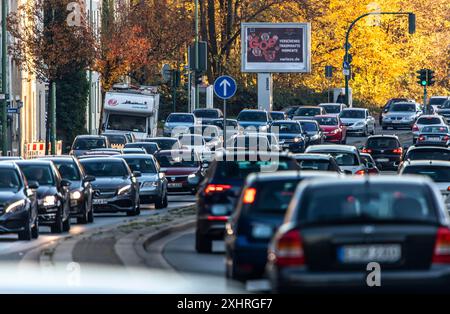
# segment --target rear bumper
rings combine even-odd
[[[245,280],[262,278],[264,276],[266,264],[268,243],[252,243],[246,242],[245,244],[241,243],[235,243],[234,249],[227,248],[229,251],[230,260],[225,261],[228,263],[233,263],[235,274],[240,278]]]
[[[197,221],[197,234],[200,236],[205,237],[211,240],[223,240],[224,238],[226,221],[215,221],[209,220],[205,218],[198,218]]]
[[[448,142],[444,142],[438,141],[440,142],[430,141],[418,141],[416,144],[416,146],[433,146],[448,147],[450,143]]]
[[[368,286],[368,272],[311,272],[304,268],[285,268],[281,269],[269,270],[269,275],[272,282],[272,286],[277,290],[291,292],[314,289],[334,289],[350,289],[348,290],[376,289]],[[400,292],[410,290],[423,290],[427,292],[434,288],[442,291],[450,292],[450,266],[433,265],[430,270],[416,271],[385,271],[381,270],[380,277],[381,286],[376,288],[396,291]]]

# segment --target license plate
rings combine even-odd
[[[383,158],[379,159],[376,160],[376,161],[381,163],[385,162],[389,162],[389,159]]]
[[[108,203],[108,200],[106,199],[93,199],[93,204],[96,205],[104,205]]]
[[[400,124],[404,122],[401,120],[393,120],[394,125],[395,124]]]
[[[438,137],[430,137],[429,136],[428,141],[440,141],[440,138]]]
[[[399,261],[401,257],[401,245],[361,245],[359,246],[345,246],[338,249],[338,258],[341,263],[366,263],[375,262],[394,263]]]
[[[168,186],[170,188],[180,188],[184,185],[181,183],[169,183]]]
[[[291,145],[287,144],[283,144],[282,146],[283,148],[287,148]]]

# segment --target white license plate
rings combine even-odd
[[[93,199],[93,204],[96,205],[104,205],[108,203],[108,200],[106,199]]]
[[[168,186],[170,188],[180,188],[184,185],[181,183],[169,183]]]
[[[377,159],[376,161],[381,163],[385,162],[389,162],[389,159],[381,158],[383,159]]]
[[[438,137],[430,137],[426,140],[431,141],[440,141],[440,138]]]
[[[366,263],[375,262],[394,263],[399,261],[401,257],[401,245],[360,245],[356,246],[344,246],[338,249],[338,258],[340,262],[345,263]]]
[[[404,122],[401,120],[393,120],[392,122],[395,124],[400,124]]]

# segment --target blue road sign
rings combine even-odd
[[[7,110],[8,114],[15,114],[19,113],[20,109],[18,108],[8,108]]]
[[[237,86],[236,82],[232,77],[228,76],[222,76],[218,78],[217,78],[215,82],[214,83],[214,91],[216,95],[220,98],[225,100],[229,99],[234,96],[237,90]]]
[[[343,65],[343,69],[345,70],[349,70],[350,69],[350,65],[349,62],[345,61],[344,61]]]

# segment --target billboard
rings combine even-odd
[[[311,72],[311,30],[310,23],[242,23],[241,27],[242,65],[241,72],[268,73],[272,73]]]

